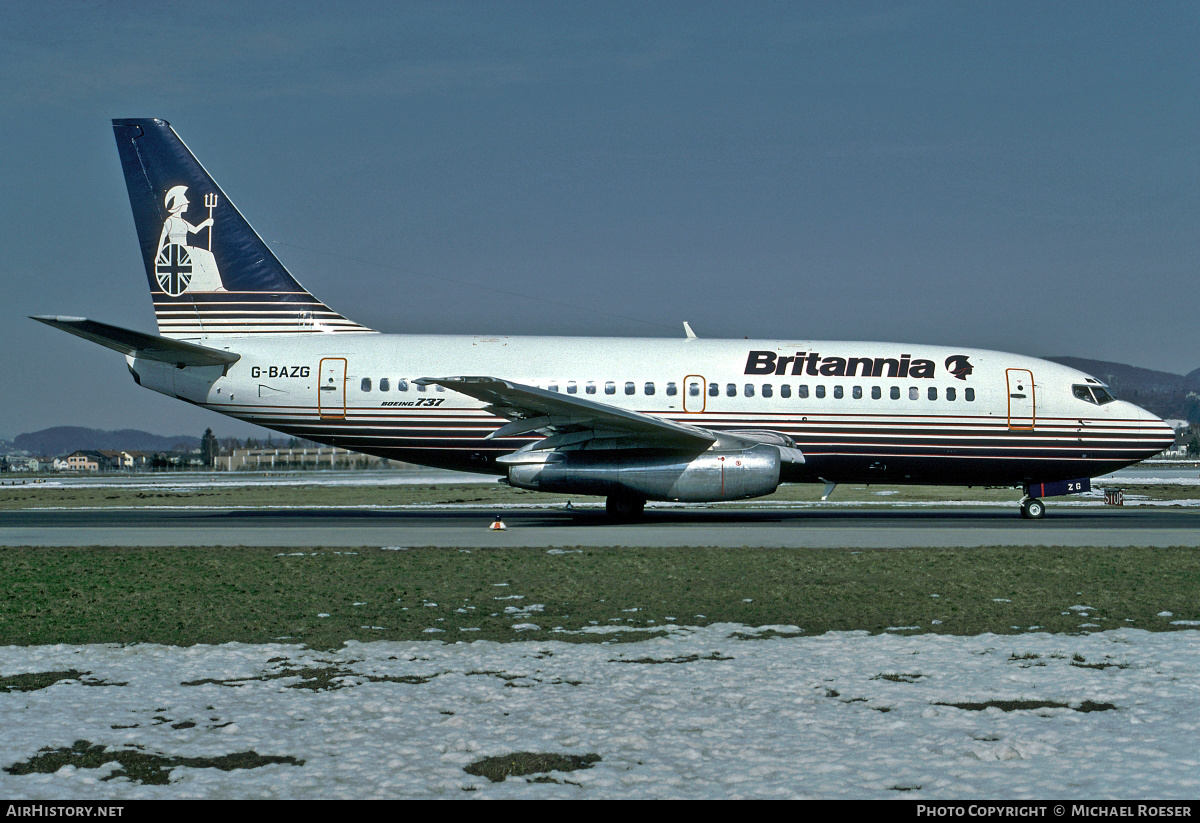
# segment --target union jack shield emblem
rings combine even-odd
[[[191,280],[193,268],[191,259],[185,246],[172,243],[164,246],[160,251],[156,259],[156,277],[161,289],[167,294],[173,296],[179,296],[186,290]]]

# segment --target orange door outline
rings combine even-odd
[[[1036,404],[1035,385],[1032,372],[1026,369],[1008,368],[1006,372],[1008,395],[1008,425],[1009,429],[1033,430],[1036,422]]]
[[[687,413],[701,413],[705,412],[707,395],[706,384],[704,377],[700,375],[688,375],[684,378],[683,385],[683,410]],[[696,408],[696,403],[694,398],[690,395],[689,388],[689,381],[698,380],[700,389],[699,396],[699,408]]]
[[[318,409],[320,418],[346,418],[346,386],[347,360],[343,358],[322,358],[319,365]]]

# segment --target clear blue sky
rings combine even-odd
[[[344,315],[386,331],[678,336],[686,318],[701,336],[896,340],[1108,359],[1182,374],[1200,366],[1200,3],[844,2],[260,3],[0,2],[0,6],[0,307],[0,370],[6,390],[0,437],[60,424],[243,436],[250,428],[135,387],[118,355],[25,319],[28,314],[72,314],[152,331],[153,317],[109,121],[115,116],[167,118],[300,281]]]

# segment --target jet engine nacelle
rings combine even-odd
[[[208,402],[211,388],[224,373],[224,366],[197,366],[183,367],[156,360],[126,356],[127,365],[136,382],[143,387],[173,397],[196,403]]]
[[[632,494],[646,499],[703,502],[743,499],[770,494],[779,486],[781,457],[778,447],[764,444],[740,450],[708,451],[702,453],[637,450],[573,451],[534,451],[499,459],[509,463],[508,482],[513,486],[531,490],[595,495]]]

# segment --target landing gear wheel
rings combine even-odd
[[[1034,498],[1026,498],[1021,503],[1020,508],[1022,517],[1026,519],[1041,519],[1045,513],[1045,505],[1040,499]]]
[[[606,512],[610,518],[622,521],[632,521],[640,519],[644,513],[645,499],[629,495],[610,495],[606,501]]]

